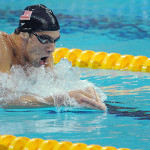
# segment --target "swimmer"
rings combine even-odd
[[[9,73],[12,66],[19,65],[23,67],[28,66],[28,67],[32,66],[37,68],[43,65],[52,69],[54,68],[53,56],[52,54],[55,49],[55,43],[59,40],[60,36],[60,27],[56,17],[52,11],[45,6],[41,4],[37,5],[27,6],[24,11],[19,20],[19,25],[12,34],[8,34],[4,32],[0,32],[0,72]],[[87,88],[68,92],[68,95],[72,98],[74,98],[77,103],[82,106],[86,108],[106,110],[105,104],[101,102],[101,99],[92,86]],[[13,100],[7,103],[3,108],[23,108],[48,107],[56,105],[52,96],[44,98],[44,102],[42,101],[38,101],[37,96],[39,99],[40,95],[36,95],[32,93],[24,93],[19,99]],[[63,98],[61,98],[57,101],[63,106]],[[61,97],[61,94],[58,96]]]

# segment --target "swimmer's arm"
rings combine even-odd
[[[59,94],[58,97],[60,98],[54,100],[52,96],[46,97],[48,98],[43,98],[40,96],[32,93],[28,93],[28,94],[20,96],[20,98],[15,100],[10,101],[7,105],[3,106],[3,108],[7,108],[8,109],[12,108],[16,109],[27,108],[34,108],[47,107],[51,107],[55,106],[55,103],[58,103],[60,107],[61,106],[64,106],[65,101],[64,96],[65,95]],[[69,92],[68,91],[68,95],[72,98],[74,98],[77,103],[83,107],[93,109],[103,110],[106,111],[106,105],[103,103],[101,101],[99,97],[96,96],[94,92],[95,92],[93,88],[88,88],[85,90],[77,90]]]
[[[6,102],[6,101],[2,103],[1,101],[0,106],[1,104],[3,108],[8,109],[18,109],[33,108],[40,108],[54,106],[54,101],[52,97],[51,96],[47,98],[44,98],[43,100],[43,98],[39,96],[34,94],[34,96],[30,94],[31,95],[24,95],[19,97],[21,98],[10,100],[12,101]]]

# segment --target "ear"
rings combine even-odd
[[[28,41],[29,37],[29,33],[27,32],[20,32],[20,37],[23,39],[21,40]]]

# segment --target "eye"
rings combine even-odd
[[[44,43],[45,44],[51,42],[50,39],[44,36],[41,36],[39,37],[43,44]]]

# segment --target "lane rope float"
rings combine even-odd
[[[12,135],[0,135],[0,150],[130,150],[132,149],[125,148],[121,148],[117,149],[117,148],[111,146],[107,146],[103,147],[99,145],[89,145],[82,143],[74,143],[66,141],[59,142],[55,140],[45,140],[38,138],[28,139],[30,138],[24,137],[16,137]]]
[[[89,50],[85,50],[83,51],[79,49],[58,48],[57,48],[56,48],[54,52],[53,51],[54,64],[56,64],[62,59],[60,58],[68,59],[71,63],[72,61],[72,66],[82,67],[82,68],[101,69],[111,69],[120,70],[127,71],[125,70],[133,71],[150,72],[150,58],[149,58],[145,56],[140,56],[126,55],[122,55],[118,53],[112,53],[100,52],[96,52]]]

